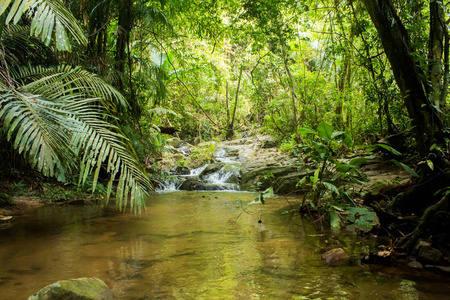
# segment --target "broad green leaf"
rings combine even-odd
[[[346,134],[345,131],[336,131],[338,132],[333,132],[331,135],[331,139],[334,139],[338,137],[344,136]]]
[[[320,172],[320,168],[317,168],[314,173],[314,176],[312,181],[315,185],[318,181],[318,180]]]
[[[403,155],[401,153],[392,147],[388,145],[384,144],[375,144],[371,146],[370,146],[364,150],[367,152],[371,152],[379,148],[382,148],[386,150],[395,155],[399,156]]]
[[[427,164],[431,170],[434,170],[434,165],[432,161],[430,160],[425,161],[427,162]]]
[[[339,192],[336,186],[331,183],[323,181],[322,182],[322,183],[326,188],[327,189],[337,194],[338,196],[339,194]]]
[[[311,129],[305,128],[300,128],[296,131],[299,133],[303,136],[305,136],[309,134],[316,134],[317,132]]]
[[[408,173],[412,176],[414,177],[418,177],[418,174],[408,166],[405,164],[394,159],[390,160],[396,165],[402,168]]]
[[[375,156],[366,156],[364,157],[360,157],[352,159],[349,163],[349,164],[353,166],[358,167],[367,162],[367,161],[375,158]]]
[[[352,204],[352,205],[356,206],[356,205],[352,198],[349,196],[347,192],[343,191],[341,193],[341,197],[346,201]]]
[[[318,125],[317,130],[319,137],[323,139],[331,139],[332,135],[334,130],[332,126],[326,123],[323,122]]]
[[[340,222],[340,218],[336,210],[333,210],[328,213],[330,224],[330,226],[334,228],[338,228],[338,230],[341,226]]]

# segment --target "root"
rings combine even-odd
[[[410,253],[413,249],[419,239],[423,236],[425,232],[431,225],[434,221],[434,217],[438,214],[442,212],[448,212],[450,208],[450,194],[442,197],[440,201],[426,209],[419,223],[415,229],[411,234],[401,241],[399,246],[405,250]]]

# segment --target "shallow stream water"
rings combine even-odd
[[[16,218],[11,227],[0,230],[0,299],[7,300],[25,299],[43,287],[58,280],[85,277],[97,277],[105,281],[119,299],[450,299],[450,279],[429,272],[359,265],[356,258],[365,245],[353,235],[317,232],[311,222],[280,213],[288,206],[284,197],[272,197],[263,205],[250,207],[252,214],[243,213],[237,219],[242,210],[232,210],[238,198],[247,203],[255,198],[256,194],[235,192],[173,192],[154,196],[146,212],[139,216],[94,206],[54,206],[42,207],[29,215]],[[352,258],[351,263],[338,267],[328,266],[321,259],[322,252],[335,247],[344,247]]]

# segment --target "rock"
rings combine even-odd
[[[309,172],[303,171],[304,172],[299,172],[291,173],[287,175],[276,178],[275,182],[274,183],[274,192],[277,194],[281,195],[285,195],[293,192],[300,189],[297,186],[298,182],[304,177],[306,176],[310,176],[314,174],[313,170]]]
[[[408,266],[412,268],[421,269],[423,269],[423,265],[420,262],[416,261],[412,261],[408,263]]]
[[[258,138],[261,140],[261,144],[262,148],[273,148],[277,145],[275,140],[270,136],[265,136]]]
[[[196,179],[194,179],[190,178],[183,182],[179,188],[181,190],[192,191],[197,190],[203,186],[203,182],[200,181]]]
[[[6,216],[0,215],[0,223],[3,222],[8,222],[10,221],[15,217],[11,216]]]
[[[190,169],[188,167],[182,166],[176,166],[174,171],[175,171],[176,174],[181,175],[189,175],[190,173]]]
[[[114,299],[113,293],[103,281],[97,278],[80,278],[78,279],[64,280],[48,285],[33,295],[27,298],[27,300],[56,300],[60,299],[69,300],[107,300]]]
[[[439,263],[442,258],[443,255],[441,251],[428,245],[426,246],[421,246],[418,252],[417,260],[422,263],[427,263],[434,264]]]
[[[168,139],[165,141],[171,146],[175,148],[179,148],[181,145],[182,141],[178,138],[174,138],[176,137]]]
[[[258,190],[258,188],[262,190],[266,189],[271,186],[272,181],[279,177],[284,176],[288,174],[297,172],[298,166],[272,166],[270,167],[264,167],[254,170],[247,172],[245,168],[241,168],[241,190],[250,191]],[[273,174],[273,178],[267,178],[268,174]],[[262,184],[257,185],[259,181]]]
[[[218,162],[210,164],[200,173],[199,177],[202,178],[209,174],[216,172],[225,166],[225,163],[221,162]]]
[[[347,253],[341,248],[336,248],[323,253],[322,258],[328,264],[342,263],[343,262],[349,260],[349,257]]]
[[[450,267],[448,266],[434,266],[436,271],[438,271],[444,274],[449,275],[450,273]]]
[[[237,157],[239,154],[239,149],[237,148],[226,147],[225,149],[228,157]]]

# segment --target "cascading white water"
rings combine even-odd
[[[204,165],[198,168],[194,169],[190,171],[190,175],[187,176],[199,176],[204,169],[209,165],[207,164]]]
[[[170,192],[178,190],[184,181],[191,179],[194,180],[200,180],[204,182],[204,185],[196,189],[199,190],[239,190],[239,179],[240,163],[231,157],[227,157],[226,149],[220,148],[215,152],[216,160],[225,164],[222,168],[214,172],[204,176],[201,175],[203,171],[207,168],[209,164],[206,164],[198,168],[191,170],[189,175],[178,175],[170,178],[160,185],[160,187],[155,191],[160,192]]]

